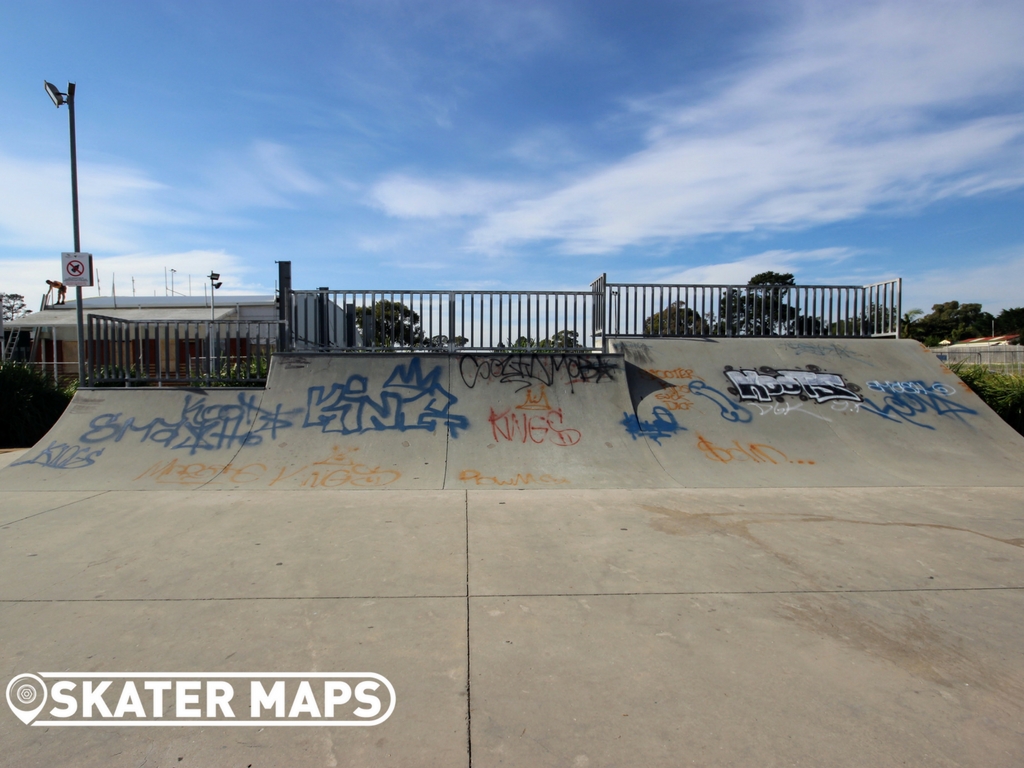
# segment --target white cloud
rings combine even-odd
[[[19,159],[0,153],[0,245],[24,248],[48,248],[58,252],[73,248],[70,173],[67,163]],[[140,172],[130,168],[81,162],[79,169],[79,191],[82,246],[84,250],[115,250],[133,247],[136,243],[134,233],[139,226],[181,220],[156,201],[155,193],[164,187]]]
[[[252,207],[287,208],[295,206],[294,197],[323,194],[329,186],[305,170],[292,149],[282,144],[259,140],[240,153],[225,154],[214,160],[207,174],[208,187],[197,193],[205,206],[217,210],[234,210]]]
[[[370,193],[373,204],[391,216],[402,218],[434,218],[467,216],[481,214],[508,200],[521,192],[521,188],[506,184],[468,180],[440,181],[425,180],[397,174],[386,178],[375,184]]]
[[[753,55],[759,63],[703,103],[679,106],[675,93],[636,102],[632,108],[650,121],[645,149],[552,192],[503,205],[497,198],[466,206],[466,213],[490,212],[471,236],[473,246],[488,251],[515,242],[550,240],[572,253],[603,253],[632,244],[717,233],[796,228],[849,219],[874,210],[908,209],[950,196],[965,196],[1024,185],[1024,116],[1018,105],[1024,63],[1017,34],[1024,25],[1024,7],[1018,4],[929,2],[810,5],[795,27]]]
[[[794,274],[797,284],[820,284],[820,280],[807,281],[801,279],[801,268],[805,262],[818,263],[816,273],[820,272],[820,262],[839,263],[855,255],[856,250],[844,248],[825,248],[805,251],[783,250],[771,250],[745,257],[729,262],[702,265],[680,270],[672,268],[664,268],[642,273],[636,280],[670,284],[746,284],[751,277],[762,272],[771,271]],[[633,280],[631,276],[616,279]]]
[[[933,304],[956,300],[962,303],[981,303],[985,311],[997,316],[1001,309],[1024,306],[1024,294],[1021,289],[1024,284],[1024,246],[1020,246],[1010,252],[987,256],[977,256],[965,262],[960,269],[931,270],[904,277],[903,312],[916,307],[929,312]]]

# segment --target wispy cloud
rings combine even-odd
[[[204,205],[219,210],[239,211],[249,208],[287,208],[297,206],[299,200],[324,193],[329,189],[329,185],[307,171],[292,148],[276,142],[257,140],[240,152],[225,153],[213,160],[206,174],[206,186],[196,194]]]
[[[371,188],[370,196],[373,204],[391,216],[402,218],[436,218],[468,216],[481,214],[513,198],[522,192],[522,188],[513,185],[467,179],[444,181],[430,180],[395,174],[380,181]]]
[[[635,279],[670,284],[746,284],[751,277],[764,271],[788,272],[794,274],[799,284],[806,267],[813,265],[815,274],[820,274],[822,268],[836,265],[856,255],[856,250],[834,247],[801,251],[780,249],[770,250],[731,261],[696,266],[681,270],[670,268],[662,268],[642,273]],[[821,280],[805,280],[806,283],[817,283]]]
[[[1024,27],[1024,7],[1011,3],[904,2],[843,5],[810,4],[795,26],[754,54],[755,65],[733,77],[716,95],[698,104],[679,104],[675,93],[636,101],[630,108],[649,119],[645,149],[546,194],[496,205],[470,237],[473,246],[487,251],[518,242],[552,240],[568,253],[601,253],[648,241],[720,233],[789,229],[851,219],[872,211],[905,210],[950,197],[1024,186],[1024,115],[1018,107],[1023,66],[1017,31]],[[1013,107],[999,109],[1008,97]]]
[[[69,166],[65,163],[20,159],[0,154],[0,245],[26,248],[50,248],[56,251],[72,249],[71,202]],[[176,216],[157,201],[156,194],[164,187],[136,169],[82,162],[79,172],[80,207],[83,248],[113,250],[134,247],[137,243],[135,233],[140,226],[175,222]]]

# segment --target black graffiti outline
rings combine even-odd
[[[516,391],[538,384],[553,386],[559,373],[565,371],[567,378],[565,382],[574,392],[574,385],[582,383],[600,383],[605,380],[614,381],[614,373],[620,366],[599,355],[569,354],[514,353],[505,355],[459,355],[459,372],[463,382],[468,388],[473,389],[481,382],[492,381],[503,384],[519,384]]]

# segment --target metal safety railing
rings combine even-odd
[[[608,283],[603,275],[592,285],[595,301],[602,301],[603,333],[608,336],[644,337],[737,336],[859,337],[898,337],[901,306],[901,279],[865,286],[715,285],[695,285]]]
[[[91,314],[86,327],[86,386],[120,385],[125,386],[157,385],[200,386],[262,386],[266,381],[271,354],[278,349],[279,321],[183,321],[167,320],[137,321]]]
[[[290,262],[281,262],[281,290],[278,297],[278,321],[224,321],[132,320],[90,314],[86,336],[86,386],[121,385],[262,385],[266,380],[273,352],[390,352],[601,351],[608,337],[900,337],[901,283],[899,279],[865,286],[729,285],[700,285],[609,283],[605,274],[592,283],[590,291],[452,291],[294,290],[290,288]]]
[[[597,345],[594,306],[591,292],[533,291],[345,291],[322,288],[315,291],[292,291],[290,302],[290,349],[320,351],[355,349],[374,351],[414,350],[418,351],[491,350],[506,348],[539,349],[594,349]]]
[[[1024,374],[1024,347],[1015,345],[971,346],[967,345],[962,347],[955,346],[932,348],[932,352],[947,366],[962,364],[983,366],[992,372],[1014,374],[1019,375]]]

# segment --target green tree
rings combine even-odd
[[[579,334],[575,331],[557,331],[549,338],[538,340],[525,336],[518,337],[513,343],[510,339],[509,344],[499,344],[497,349],[510,349],[514,350],[525,349],[544,352],[555,352],[567,349],[580,349],[584,347],[579,340]]]
[[[755,275],[748,280],[748,285],[771,285],[773,286],[782,285],[795,286],[795,279],[793,273],[779,273],[772,271],[766,271]]]
[[[993,317],[990,313],[982,311],[982,305],[978,303],[961,304],[955,300],[933,305],[931,313],[923,316],[916,322],[916,337],[928,346],[934,346],[944,340],[955,342],[968,338],[987,336],[991,333]]]
[[[434,349],[445,349],[452,345],[457,348],[461,348],[467,345],[469,340],[465,337],[461,336],[457,336],[452,339],[445,335],[436,335],[429,338],[425,338],[422,342],[422,346]]]
[[[644,322],[644,336],[653,336],[676,337],[682,336],[703,335],[707,333],[707,327],[699,313],[687,306],[685,302],[679,301],[672,303],[665,309],[646,318]]]
[[[739,336],[763,336],[794,335],[797,330],[797,323],[802,319],[796,309],[789,304],[789,286],[795,286],[794,274],[766,271],[755,275],[749,280],[747,289],[733,288],[723,297],[719,316],[720,326],[728,334]],[[800,328],[802,333],[811,329]]]
[[[364,343],[380,347],[413,346],[424,342],[424,334],[420,325],[420,317],[416,312],[402,303],[388,300],[379,300],[370,308],[366,308],[356,314],[356,323],[363,335]]]
[[[2,317],[4,321],[9,321],[14,319],[31,313],[31,310],[27,310],[23,294],[11,294],[2,294]]]
[[[549,339],[544,340],[540,343],[540,347],[554,349],[578,349],[583,347],[579,340],[579,334],[575,331],[564,330],[555,332]]]
[[[39,441],[60,417],[71,398],[72,391],[59,388],[49,376],[27,365],[4,361],[0,366],[0,447],[28,447]]]
[[[1016,333],[1020,334],[1017,344],[1024,344],[1024,308],[1011,308],[1002,310],[999,315],[995,317],[995,329],[997,335],[1003,335]]]
[[[905,313],[901,320],[901,337],[906,338],[917,338],[915,334],[917,332],[916,323],[917,318],[925,314],[922,309],[914,308]]]

